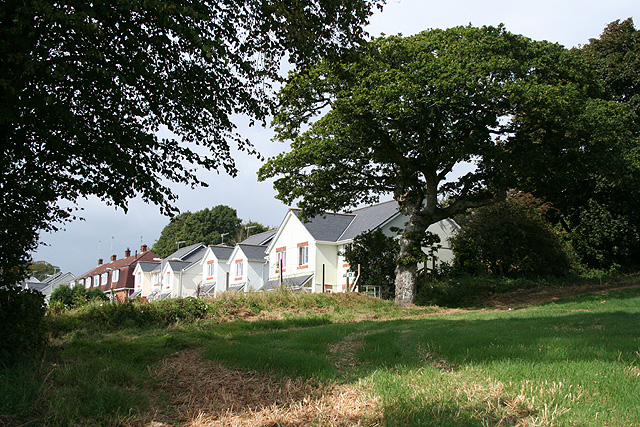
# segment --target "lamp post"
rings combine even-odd
[[[245,228],[247,231],[247,238],[248,238],[250,234],[249,231],[250,229],[258,227],[254,225],[252,226],[246,226]]]
[[[179,250],[180,246],[180,244],[185,243],[187,242],[185,241],[176,241],[177,246],[177,250]]]
[[[224,244],[224,236],[228,235],[230,233],[221,233],[221,244]]]

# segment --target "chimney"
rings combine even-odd
[[[141,247],[141,251],[139,252],[143,253],[147,251],[147,246],[148,245],[144,244]]]
[[[117,260],[117,255],[113,254],[112,256],[111,254],[111,262],[113,262]]]
[[[104,259],[100,258],[98,260],[98,266],[102,265],[103,264],[103,260]]]
[[[125,251],[125,258],[129,257],[131,256],[131,252],[129,248],[128,247]]]

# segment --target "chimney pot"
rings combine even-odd
[[[146,252],[147,250],[147,245],[145,244],[144,243],[141,247],[141,253]]]
[[[117,260],[117,255],[113,254],[112,256],[111,254],[111,262],[113,262]]]
[[[125,251],[125,257],[129,257],[131,255],[131,251],[128,247]]]
[[[104,259],[100,258],[98,260],[98,266],[102,265],[103,264],[103,260]]]

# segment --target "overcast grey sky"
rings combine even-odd
[[[507,30],[538,40],[548,40],[570,47],[586,44],[590,38],[599,36],[606,25],[611,21],[633,17],[637,28],[640,24],[640,0],[581,1],[566,0],[446,0],[389,0],[382,13],[378,11],[372,18],[368,31],[372,36],[401,34],[410,35],[431,28],[444,28],[471,24],[475,26],[505,24]],[[95,197],[80,203],[85,220],[66,224],[65,230],[52,234],[43,234],[40,239],[49,246],[42,245],[33,256],[34,260],[45,260],[77,275],[93,268],[99,257],[106,259],[113,253],[121,258],[128,247],[134,251],[139,249],[141,242],[152,246],[169,219],[159,214],[157,207],[145,204],[138,200],[131,201],[128,214],[105,205]],[[239,152],[235,157],[239,171],[235,179],[213,172],[201,174],[211,186],[194,190],[178,185],[173,187],[179,196],[178,206],[181,211],[195,211],[222,204],[235,208],[242,219],[258,221],[266,225],[278,226],[288,208],[274,198],[275,193],[270,182],[257,183],[256,173],[262,162]],[[281,144],[269,142],[273,134],[269,129],[249,128],[240,123],[240,130],[251,139],[265,157],[273,156],[287,148]]]

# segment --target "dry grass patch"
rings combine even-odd
[[[162,382],[162,388],[170,397],[170,401],[157,401],[154,416],[132,421],[131,425],[150,427],[160,427],[177,425],[194,427],[215,426],[253,427],[298,426],[315,426],[320,425],[341,426],[378,425],[380,416],[376,414],[377,401],[366,394],[363,386],[355,386],[331,384],[320,384],[312,380],[281,379],[269,374],[228,368],[216,362],[202,360],[199,350],[190,349],[173,355],[151,370],[151,374],[157,376]]]

